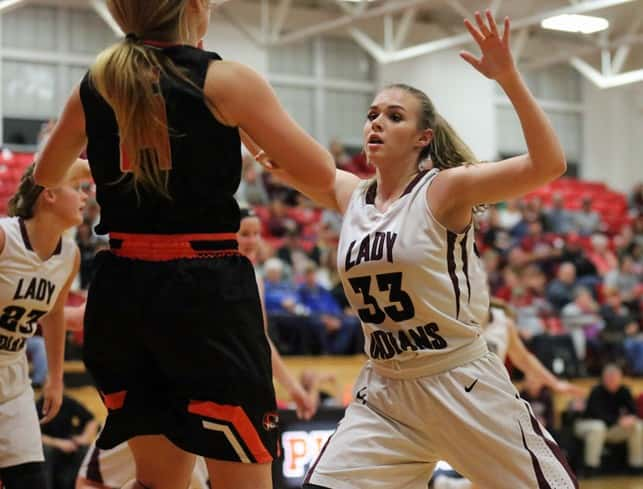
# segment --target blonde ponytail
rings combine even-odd
[[[135,183],[154,189],[163,195],[168,196],[168,173],[163,169],[170,169],[170,151],[163,142],[167,140],[169,129],[165,121],[165,105],[159,88],[159,75],[165,71],[156,50],[147,48],[140,43],[130,40],[126,40],[103,51],[98,57],[90,72],[90,81],[114,111],[119,130],[120,143],[125,157],[129,159]]]
[[[186,14],[187,0],[108,0],[107,5],[114,19],[127,35],[125,39],[101,52],[90,70],[90,82],[110,106],[114,112],[118,126],[121,146],[134,178],[135,187],[140,184],[170,198],[168,187],[169,170],[172,165],[165,105],[160,85],[161,75],[170,75],[194,86],[190,79],[160,50],[140,40],[173,42],[190,38],[190,27],[187,23]]]

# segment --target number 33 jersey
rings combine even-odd
[[[61,239],[53,255],[44,261],[33,251],[24,221],[20,218],[1,218],[0,224],[5,234],[5,246],[0,252],[0,366],[11,364],[22,355],[27,339],[36,332],[38,321],[52,309],[62,289],[72,273],[76,251],[76,245],[68,238]]]
[[[427,375],[447,370],[471,361],[486,352],[486,345],[481,336],[481,325],[487,320],[489,301],[486,275],[475,251],[473,226],[459,234],[449,231],[434,218],[427,203],[427,190],[439,170],[419,173],[407,187],[401,197],[382,213],[375,207],[376,181],[361,183],[354,192],[344,217],[338,252],[338,266],[347,298],[362,322],[366,339],[365,350],[376,366],[392,375],[410,375],[414,370],[417,375]]]

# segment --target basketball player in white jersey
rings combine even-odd
[[[323,194],[307,187],[266,156],[261,159],[284,179],[316,201],[345,214],[338,251],[339,270],[347,296],[363,323],[369,360],[356,382],[354,399],[335,433],[308,472],[304,487],[340,489],[425,489],[437,460],[446,460],[461,474],[483,487],[497,489],[571,489],[578,485],[554,440],[537,422],[527,403],[521,400],[499,358],[488,350],[480,329],[488,314],[489,300],[484,270],[474,251],[473,209],[482,204],[499,202],[525,194],[561,176],[567,168],[564,153],[552,127],[516,69],[509,45],[510,20],[505,19],[504,32],[500,33],[489,10],[485,18],[476,12],[476,27],[466,19],[465,24],[483,54],[479,59],[465,51],[460,55],[483,75],[498,82],[512,103],[521,122],[529,153],[494,163],[474,164],[476,158],[437,111],[423,91],[397,84],[380,91],[368,112],[364,130],[364,149],[368,160],[377,170],[375,179],[365,182],[337,169],[334,193]],[[420,173],[418,165],[429,157],[433,170]]]
[[[503,364],[508,356],[514,366],[519,369],[529,378],[540,385],[548,387],[558,394],[564,394],[576,397],[583,397],[587,394],[586,390],[558,378],[550,372],[532,353],[528,351],[521,339],[516,328],[513,315],[503,302],[498,300],[492,300],[488,321],[483,328],[483,336],[490,351],[498,355]],[[449,472],[436,473],[431,486],[434,489],[480,489],[479,486],[475,486],[469,480],[450,475]]]
[[[49,373],[43,389],[44,402],[41,423],[46,423],[55,417],[61,405],[65,330],[63,310],[71,284],[79,269],[79,254],[75,241],[63,236],[64,230],[82,223],[82,211],[87,197],[70,177],[59,188],[45,189],[35,184],[32,177],[33,167],[29,167],[24,173],[17,192],[9,203],[9,213],[12,217],[0,219],[0,477],[6,489],[45,488],[41,434],[28,372],[25,344],[40,323],[45,338]]]

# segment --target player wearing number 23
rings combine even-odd
[[[87,196],[81,192],[76,178],[70,178],[57,188],[45,189],[35,184],[32,177],[33,168],[29,167],[23,176],[16,194],[9,203],[9,217],[0,219],[0,478],[7,489],[45,487],[41,436],[25,349],[26,342],[41,324],[47,352],[48,378],[43,388],[43,423],[53,419],[59,410],[62,397],[62,372],[65,332],[63,311],[70,285],[78,271],[79,255],[77,247],[72,239],[62,235],[65,230],[82,222],[82,210]]]

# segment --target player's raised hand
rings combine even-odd
[[[506,16],[504,20],[504,29],[502,35],[499,34],[497,23],[488,9],[485,13],[486,21],[480,12],[475,13],[476,26],[468,19],[464,20],[465,25],[481,51],[481,57],[477,57],[467,51],[461,51],[460,56],[478,71],[488,78],[501,82],[505,76],[513,74],[516,69],[513,57],[510,48],[510,20]]]

